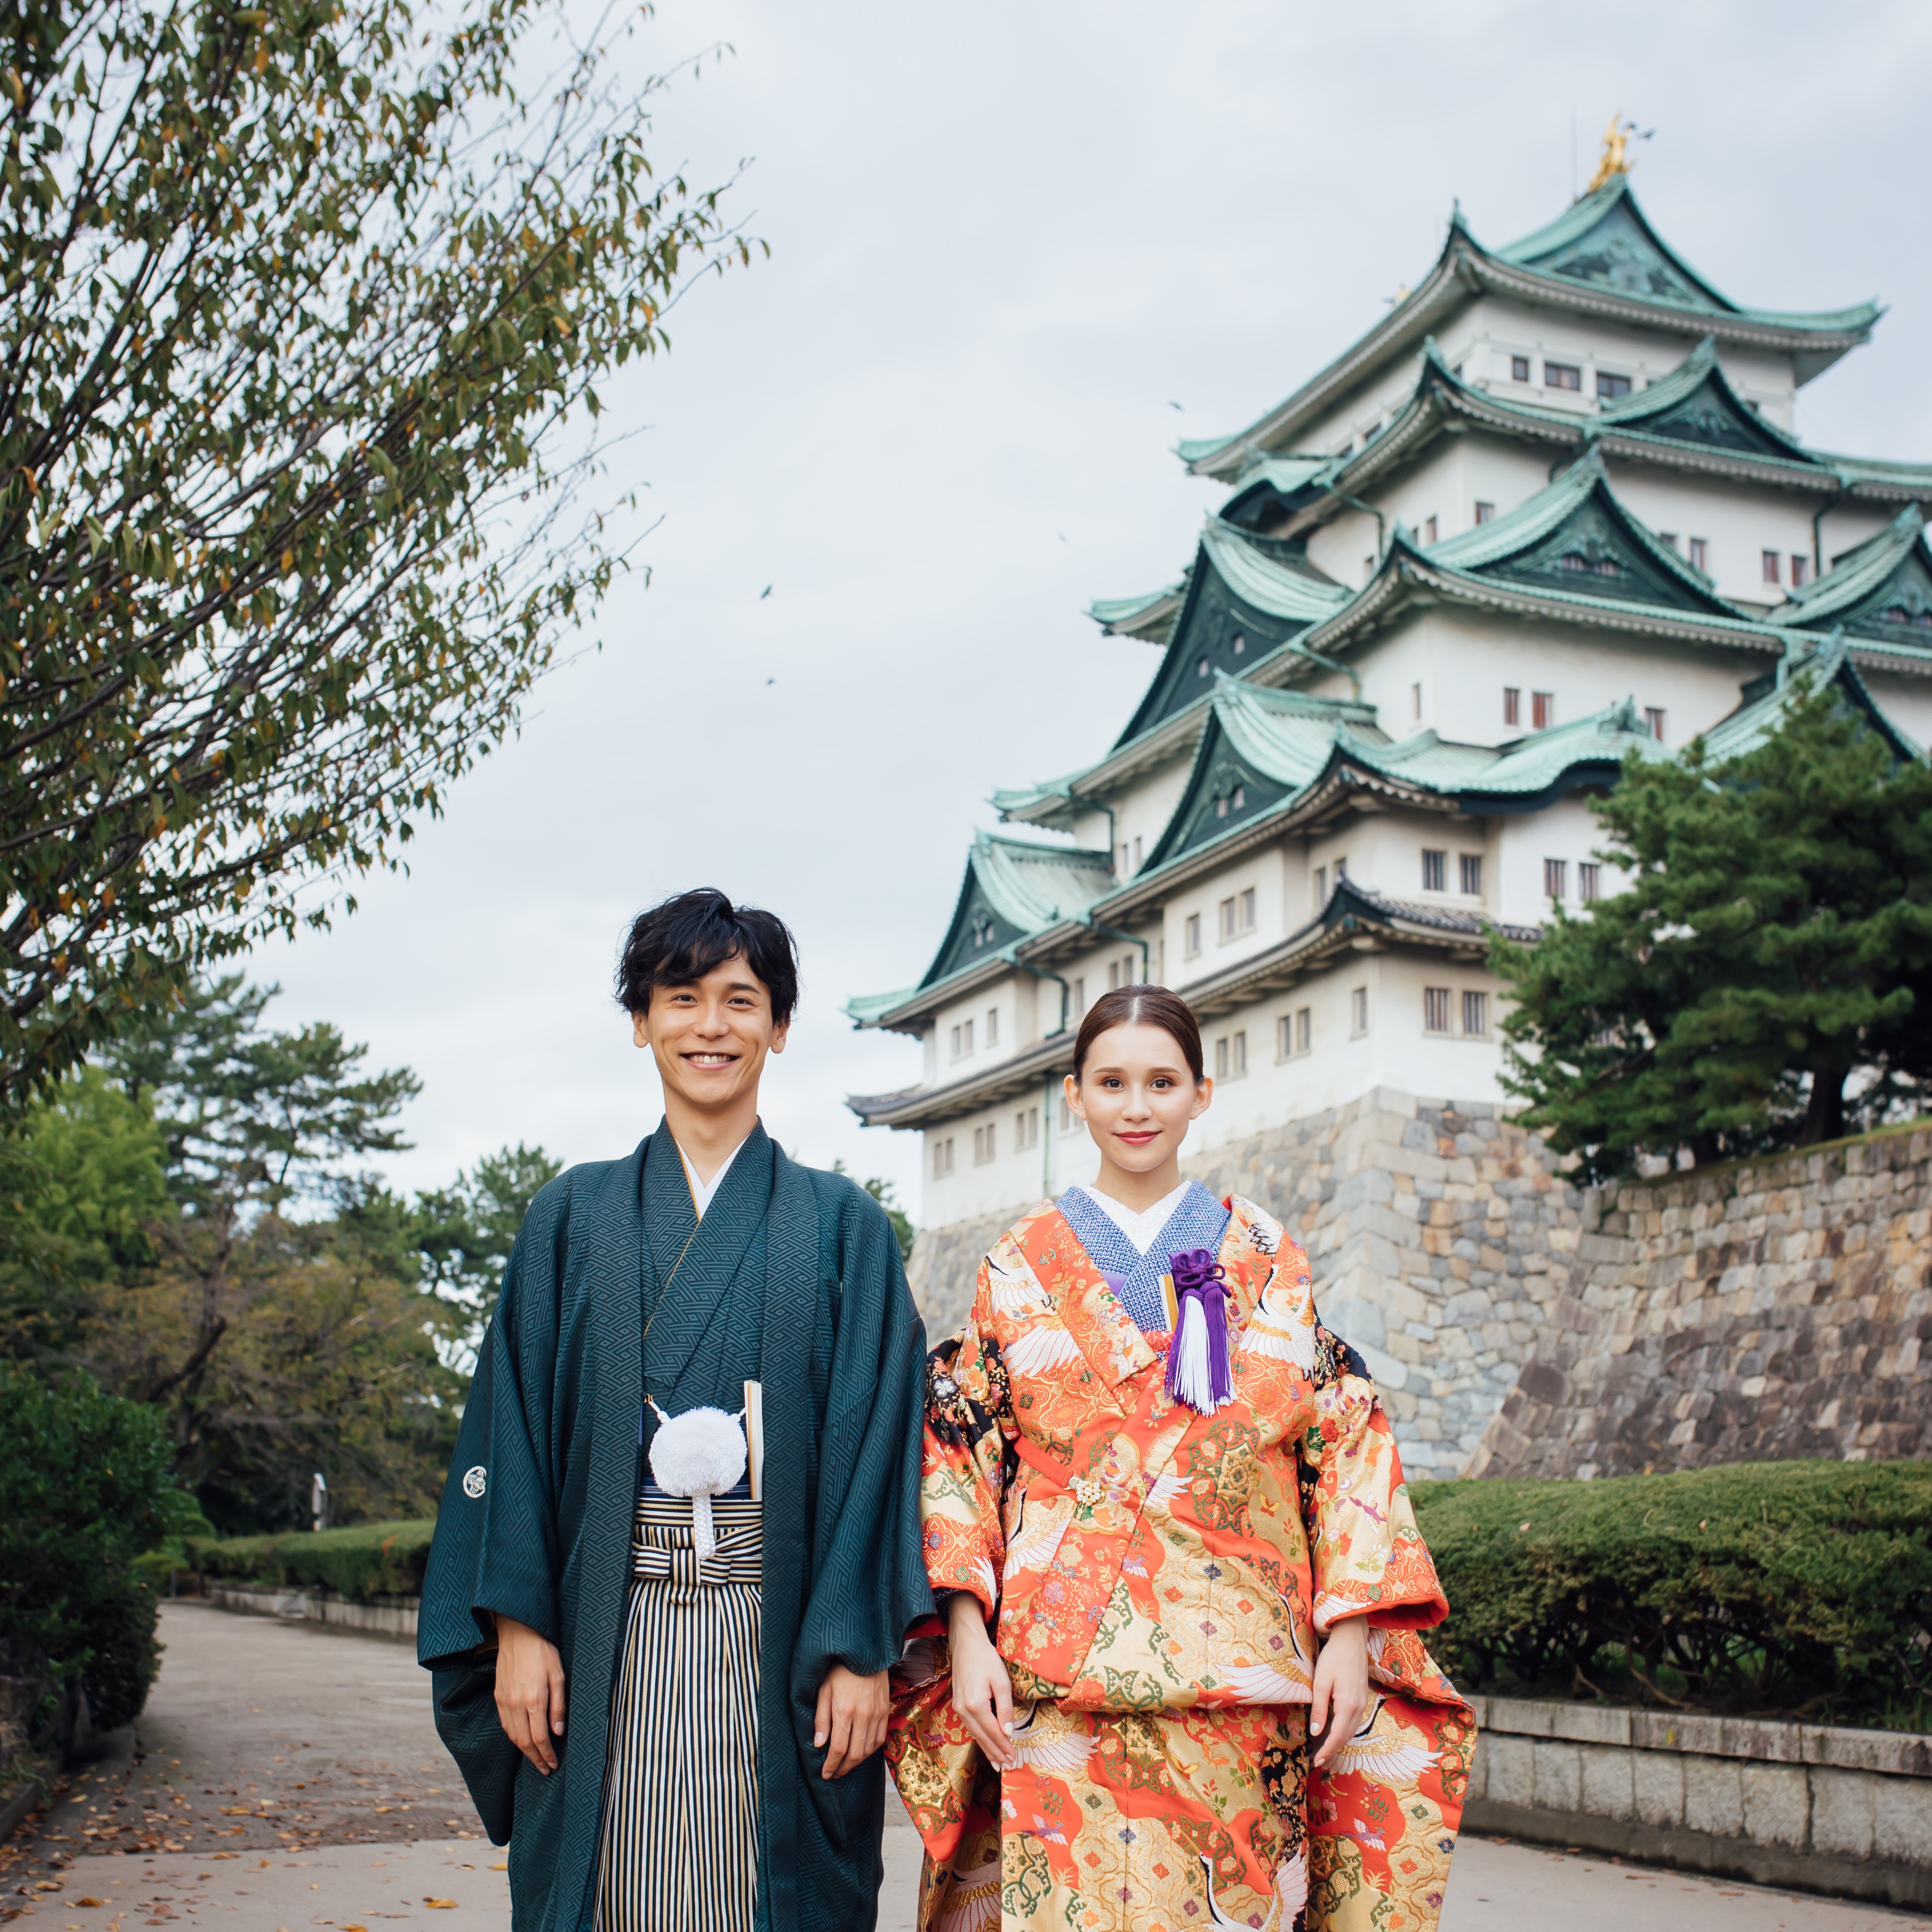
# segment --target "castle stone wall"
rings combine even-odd
[[[1932,1456],[1932,1128],[1922,1123],[1816,1150],[1624,1186],[1587,1200],[1583,1233],[1546,1326],[1472,1461],[1472,1474],[1583,1477],[1792,1456],[1888,1459]]]

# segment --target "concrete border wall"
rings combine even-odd
[[[1480,1696],[1472,1700],[1480,1733],[1464,1819],[1465,1828],[1628,1856],[1762,1884],[1838,1894],[1900,1906],[1932,1906],[1932,1736]]]
[[[210,1581],[203,1586],[206,1600],[218,1607],[240,1613],[276,1617],[285,1621],[312,1621],[334,1628],[364,1631],[413,1642],[418,1630],[418,1599],[402,1597],[374,1604],[353,1603],[326,1592],[310,1589],[259,1590]]]

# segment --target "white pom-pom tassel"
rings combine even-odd
[[[653,1438],[650,1458],[653,1477],[668,1494],[692,1498],[695,1546],[700,1564],[713,1558],[717,1549],[710,1498],[729,1491],[742,1478],[746,1468],[746,1442],[738,1419],[712,1406],[698,1407],[671,1419],[652,1401],[660,1425]]]

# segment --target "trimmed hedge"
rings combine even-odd
[[[418,1594],[434,1527],[434,1520],[394,1521],[311,1532],[291,1532],[215,1540],[191,1537],[186,1544],[190,1563],[203,1575],[273,1588],[314,1586],[356,1601],[385,1596]]]
[[[1432,1651],[1451,1676],[1472,1689],[1585,1694],[1678,1707],[1924,1728],[1932,1714],[1932,1463],[1756,1463],[1616,1479],[1417,1482],[1411,1493],[1452,1610],[1448,1623],[1429,1636]]]

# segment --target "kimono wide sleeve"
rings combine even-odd
[[[418,1659],[434,1672],[434,1707],[439,1732],[457,1762],[493,1842],[508,1841],[519,1754],[502,1729],[494,1705],[494,1616],[506,1616],[560,1642],[556,1585],[560,1572],[548,1415],[550,1378],[527,1372],[534,1345],[555,1348],[546,1314],[554,1307],[568,1198],[562,1183],[552,1183],[532,1208],[512,1254],[498,1304],[482,1342],[426,1568],[418,1623]]]
[[[1355,1351],[1317,1323],[1315,1376],[1318,1415],[1301,1442],[1305,1522],[1312,1576],[1312,1621],[1324,1636],[1337,1620],[1366,1613],[1371,1628],[1418,1630],[1444,1622],[1449,1610],[1429,1552],[1415,1522],[1394,1434],[1366,1369]]]
[[[986,1320],[991,1307],[989,1263],[982,1261],[973,1308],[962,1335],[935,1348],[926,1370],[921,1526],[928,1576],[934,1592],[967,1591],[976,1597],[989,1622],[997,1610],[1006,1554],[1003,1508],[1016,1468],[1017,1424],[1013,1416],[1010,1384],[1000,1348]]]

